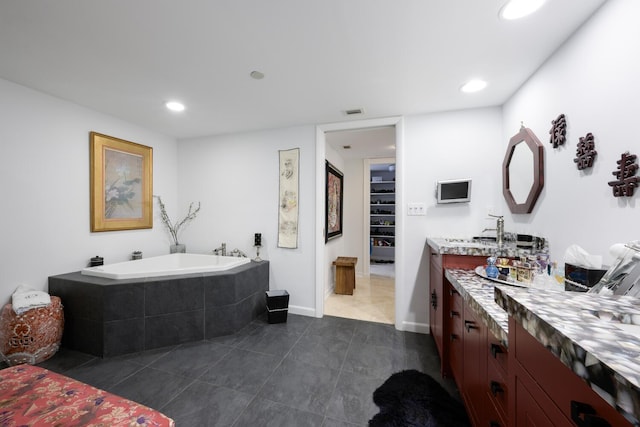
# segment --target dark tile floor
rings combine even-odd
[[[173,418],[179,427],[204,426],[296,426],[348,427],[365,425],[378,411],[372,400],[372,394],[392,373],[405,369],[417,369],[431,375],[459,399],[454,382],[440,379],[439,358],[431,336],[397,331],[389,325],[326,316],[320,319],[289,314],[287,323],[268,324],[265,319],[256,320],[234,335],[108,359],[103,359],[64,349],[40,366],[136,401],[158,410]]]

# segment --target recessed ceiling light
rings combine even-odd
[[[263,73],[259,71],[253,71],[250,73],[250,77],[257,80],[263,79],[265,77],[264,73]]]
[[[462,92],[469,93],[477,92],[482,90],[487,87],[487,82],[477,79],[473,79],[475,80],[471,80],[462,86],[460,89]]]
[[[513,20],[521,18],[531,14],[540,8],[545,2],[545,0],[509,0],[501,9],[499,15],[502,18],[506,20]]]
[[[166,102],[165,106],[170,110],[175,112],[179,112],[185,110],[185,106],[181,103],[176,101],[168,101],[170,102]]]

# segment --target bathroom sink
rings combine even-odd
[[[446,238],[445,241],[449,246],[455,246],[471,248],[492,248],[497,246],[495,241],[486,240],[466,239],[450,238]]]

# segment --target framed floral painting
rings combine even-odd
[[[334,166],[329,162],[325,160],[326,170],[325,214],[325,243],[330,240],[341,236],[343,231],[342,221],[343,211],[343,174]]]
[[[91,232],[152,228],[152,148],[142,145],[94,132],[90,132],[90,174]]]

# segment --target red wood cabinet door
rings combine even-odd
[[[449,367],[459,389],[462,389],[463,368],[464,350],[463,345],[464,329],[463,325],[464,305],[463,298],[446,279],[445,281],[445,292],[449,292],[449,306],[445,317],[445,321],[448,325],[445,329],[448,335],[449,355]]]
[[[463,325],[464,331],[463,346],[464,350],[463,371],[463,396],[470,416],[473,420],[474,425],[479,426],[488,425],[488,418],[487,409],[488,401],[486,380],[487,378],[487,356],[485,351],[487,336],[487,331],[486,327],[477,317],[474,311],[466,303],[464,306],[464,320]]]
[[[442,256],[436,252],[431,252],[430,270],[429,309],[429,314],[430,330],[436,344],[441,360],[441,372],[442,376],[448,376],[449,372],[448,365],[448,359],[444,341],[444,329],[443,318],[445,306],[445,301],[443,289],[443,283]]]

